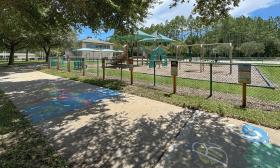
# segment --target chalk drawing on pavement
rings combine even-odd
[[[219,164],[223,167],[227,167],[228,165],[228,158],[226,152],[219,146],[213,143],[202,143],[196,142],[192,144],[192,151],[198,154],[199,155],[199,159],[204,163],[209,163],[209,161]]]
[[[241,134],[242,132],[242,137],[248,141],[254,143],[265,144],[269,144],[269,137],[267,132],[261,128],[255,126],[250,124],[244,124],[242,127]]]
[[[32,122],[36,123],[52,119],[58,117],[63,116],[67,113],[75,112],[75,111],[91,107],[94,103],[96,103],[105,99],[109,99],[115,97],[119,95],[119,92],[114,91],[109,89],[101,88],[99,88],[94,91],[90,92],[78,92],[62,90],[56,91],[50,99],[34,104],[23,109],[23,111],[32,121]]]

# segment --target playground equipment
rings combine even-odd
[[[204,71],[205,55],[208,55],[208,58],[211,58],[211,56],[209,57],[210,52],[211,52],[215,54],[214,48],[212,51],[209,51],[209,47],[212,46],[216,46],[223,45],[228,46],[228,53],[230,61],[230,74],[232,74],[232,49],[233,51],[232,43],[214,43],[210,44],[201,44],[183,45],[177,45],[176,48],[176,58],[177,60],[181,58],[183,58],[181,53],[183,48],[188,47],[189,53],[188,51],[188,55],[191,59],[192,55],[192,47],[199,46],[200,48],[199,54],[200,56],[200,72],[202,72]],[[215,63],[217,58],[218,57],[215,57]]]
[[[74,62],[74,65],[73,69],[76,70],[81,70],[83,67],[84,63],[84,59],[82,58],[75,58],[73,64]]]
[[[147,52],[147,50],[143,45],[144,42],[151,42],[154,44],[155,48],[160,44],[158,43],[169,43],[173,41],[175,41],[157,32],[155,32],[152,34],[151,35],[146,33],[139,30],[134,33],[130,35],[122,36],[116,36],[114,37],[120,40],[118,41],[124,42],[129,46],[128,48],[128,52],[132,58],[133,56],[134,58],[134,52],[136,47],[136,52],[137,66],[138,64],[138,60],[140,56],[140,52],[142,52],[141,56],[142,60],[142,65],[144,64],[143,62],[144,56],[149,54],[149,52]],[[166,57],[166,55],[163,50],[162,48],[161,50],[163,51],[159,51],[161,49],[157,49],[159,50],[153,51],[153,56],[149,56],[151,57],[155,57],[154,55],[158,55],[158,53],[156,52],[160,52],[160,56],[161,55],[164,55],[161,57]],[[166,62],[164,60],[160,62]]]
[[[160,67],[160,64],[162,64],[162,66],[167,66],[167,62],[168,63],[166,54],[163,49],[164,48],[158,47],[152,51],[150,55],[149,69],[150,68],[154,68],[156,64],[154,63],[157,62]]]

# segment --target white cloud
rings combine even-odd
[[[236,8],[231,11],[230,14],[234,16],[239,16],[243,15],[248,16],[251,15],[249,14],[257,10],[267,8],[274,5],[279,4],[280,2],[279,0],[243,0],[245,1],[240,1],[242,2],[238,5],[240,6]]]
[[[189,3],[179,4],[178,6],[171,8],[169,8],[169,5],[172,4],[172,0],[162,0],[162,4],[158,5],[154,8],[150,10],[151,16],[149,16],[144,24],[145,26],[149,26],[152,24],[157,24],[163,22],[167,21],[165,20],[170,20],[176,16],[181,15],[187,16],[190,15],[193,8],[194,0],[190,0],[192,1]]]
[[[149,26],[152,24],[156,24],[170,20],[176,16],[179,15],[188,16],[190,15],[193,8],[193,3],[194,5],[195,0],[191,0],[190,3],[179,4],[178,6],[170,9],[169,6],[172,2],[172,0],[161,0],[163,1],[163,3],[150,10],[151,16],[148,17],[144,23],[144,26]],[[231,11],[230,14],[234,16],[246,15],[247,17],[251,13],[259,9],[267,8],[269,7],[280,3],[280,0],[241,0],[240,6],[236,8]]]

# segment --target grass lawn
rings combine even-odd
[[[276,85],[280,86],[280,67],[265,67],[259,66],[261,67],[258,67],[266,76],[268,78],[275,84],[278,84]]]
[[[66,161],[59,156],[50,146],[46,140],[46,138],[33,128],[29,122],[24,117],[8,99],[1,90],[0,93],[0,159],[0,167],[35,167],[67,167]]]
[[[217,113],[223,116],[234,118],[253,123],[259,124],[261,125],[279,129],[280,127],[280,112],[268,112],[260,110],[254,109],[243,109],[221,101],[217,101],[203,98],[198,96],[183,96],[174,94],[170,94],[159,90],[135,86],[126,85],[125,83],[118,80],[106,80],[104,81],[96,78],[79,76],[78,74],[52,70],[45,69],[41,71],[50,74],[59,76],[92,84],[117,90],[120,90],[124,92],[156,100],[172,104],[183,107],[193,108],[194,109],[202,109],[208,112]]]
[[[275,89],[256,87],[252,87],[248,86],[247,92],[248,96],[254,97],[261,100],[266,101],[280,102],[280,91],[279,89]],[[182,87],[182,88],[186,87],[205,90],[209,90],[209,85],[210,85],[209,81],[198,80],[181,78],[177,78],[177,87]],[[213,82],[213,91],[221,92],[225,93],[236,94],[241,95],[241,85],[237,84],[232,84]],[[153,84],[153,79],[154,81],[153,75],[140,73],[138,72],[134,72],[134,80],[136,80]],[[163,85],[167,85],[172,86],[172,78],[170,77],[156,76],[156,84]],[[267,72],[271,72],[273,73],[269,73],[269,79],[271,78],[272,81],[275,81],[280,83],[280,76],[279,78],[280,70],[280,66],[271,70]],[[106,68],[106,75],[109,76],[120,78],[121,71],[118,69]],[[123,70],[123,79],[130,79],[130,72]],[[86,70],[88,72],[96,73],[96,68],[91,68]],[[100,77],[102,73],[102,68],[100,68],[99,72]],[[276,68],[277,71],[273,72]],[[269,68],[271,67],[266,67]]]
[[[14,65],[20,66],[24,66],[29,64],[44,63],[45,63],[45,60],[35,60],[37,61],[33,60],[35,61],[27,61],[29,62],[23,61],[16,61],[15,60]],[[9,66],[7,61],[0,60],[0,67],[8,67]]]

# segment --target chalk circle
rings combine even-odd
[[[269,144],[269,137],[267,132],[261,128],[255,126],[250,124],[244,124],[242,127],[242,132],[241,130],[244,139],[245,139],[250,142],[260,144]]]
[[[198,154],[200,161],[201,161],[205,164],[212,164],[214,163],[219,165],[222,167],[227,167],[228,165],[228,158],[226,152],[219,146],[213,143],[202,143],[196,142],[192,144],[192,151]]]

